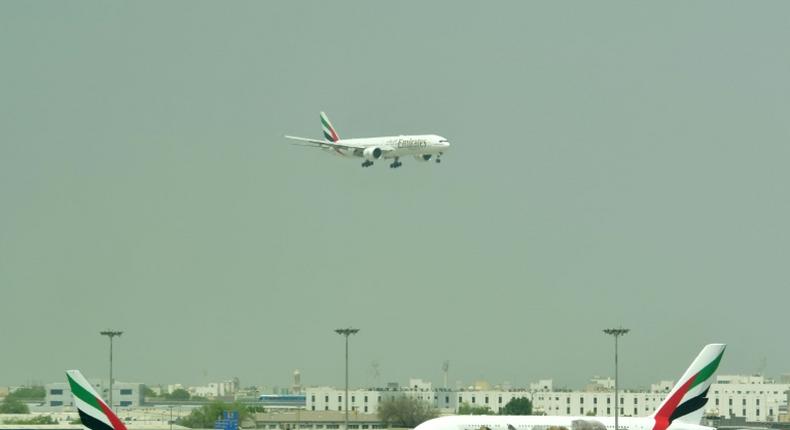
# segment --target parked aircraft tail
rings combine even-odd
[[[705,346],[668,395],[654,414],[655,424],[652,430],[666,430],[673,421],[700,425],[703,413],[703,408],[708,400],[708,391],[714,379],[714,375],[722,358],[726,344],[710,344]]]
[[[93,387],[85,378],[79,370],[68,370],[66,374],[82,424],[89,430],[127,430],[124,424],[101,398]]]

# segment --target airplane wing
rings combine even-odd
[[[352,145],[332,142],[316,139],[306,138],[286,135],[283,137],[293,140],[304,143],[294,143],[292,144],[315,147],[335,148],[351,150],[360,149],[364,150],[366,148],[360,145]]]

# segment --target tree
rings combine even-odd
[[[378,417],[385,423],[397,427],[415,427],[423,422],[438,416],[438,410],[428,402],[405,396],[400,396],[383,399],[379,404],[378,409]]]
[[[489,407],[485,406],[474,406],[467,403],[464,403],[459,406],[458,413],[460,415],[492,415],[493,411]]]
[[[13,398],[9,394],[0,405],[0,414],[29,414],[30,412],[28,406],[24,403],[20,401]]]
[[[532,415],[532,403],[528,398],[524,397],[511,399],[504,407],[501,411],[501,415]]]
[[[21,401],[30,400],[43,400],[45,397],[45,388],[42,386],[34,386],[30,387],[25,387],[19,388],[9,394],[7,397],[12,399]]]
[[[149,387],[146,385],[144,385],[143,388],[143,393],[144,397],[157,397],[156,393]]]
[[[188,427],[193,428],[209,429],[214,427],[216,420],[221,416],[224,411],[234,411],[239,413],[239,423],[241,425],[245,421],[251,418],[251,414],[248,408],[243,404],[238,402],[228,403],[219,401],[215,401],[201,407],[193,410],[189,415],[178,420],[178,424]]]
[[[189,392],[184,389],[179,388],[170,393],[163,396],[168,400],[185,401],[189,400],[191,396],[190,396]]]

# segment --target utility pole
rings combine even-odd
[[[615,342],[615,409],[615,430],[620,430],[618,422],[620,405],[618,379],[618,338],[623,335],[627,334],[631,330],[620,327],[615,329],[606,329],[602,331],[606,334],[614,336]]]
[[[359,329],[353,328],[346,328],[344,329],[336,329],[335,332],[341,335],[345,336],[345,400],[345,429],[343,430],[348,430],[349,426],[348,392],[349,382],[348,373],[348,339],[350,335],[355,334],[359,331]]]
[[[113,379],[113,337],[120,337],[123,333],[122,331],[112,330],[106,330],[100,332],[100,334],[109,338],[110,344],[110,353],[109,357],[110,361],[109,374],[109,406],[111,410],[113,407],[112,393]]]

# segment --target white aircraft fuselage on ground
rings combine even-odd
[[[644,417],[620,417],[617,426],[620,430],[716,430],[701,424],[705,405],[708,399],[707,395],[725,348],[724,344],[708,344],[700,353],[659,407],[652,415]],[[583,416],[524,416],[502,415],[461,415],[435,418],[418,425],[414,430],[615,430],[615,419],[611,417]],[[598,410],[603,412],[605,408],[614,408],[614,401],[597,405]],[[628,412],[633,405],[623,404],[622,397],[620,406],[623,412]]]
[[[436,134],[389,136],[364,138],[340,139],[336,131],[329,121],[325,113],[321,112],[321,119],[325,140],[307,138],[285,135],[286,138],[300,142],[296,144],[320,148],[335,155],[346,157],[356,157],[364,159],[361,167],[368,167],[374,164],[374,161],[382,159],[392,159],[391,168],[397,168],[401,166],[400,157],[413,156],[417,161],[427,162],[433,160],[440,164],[442,155],[446,152],[450,145],[449,141],[445,138]]]

